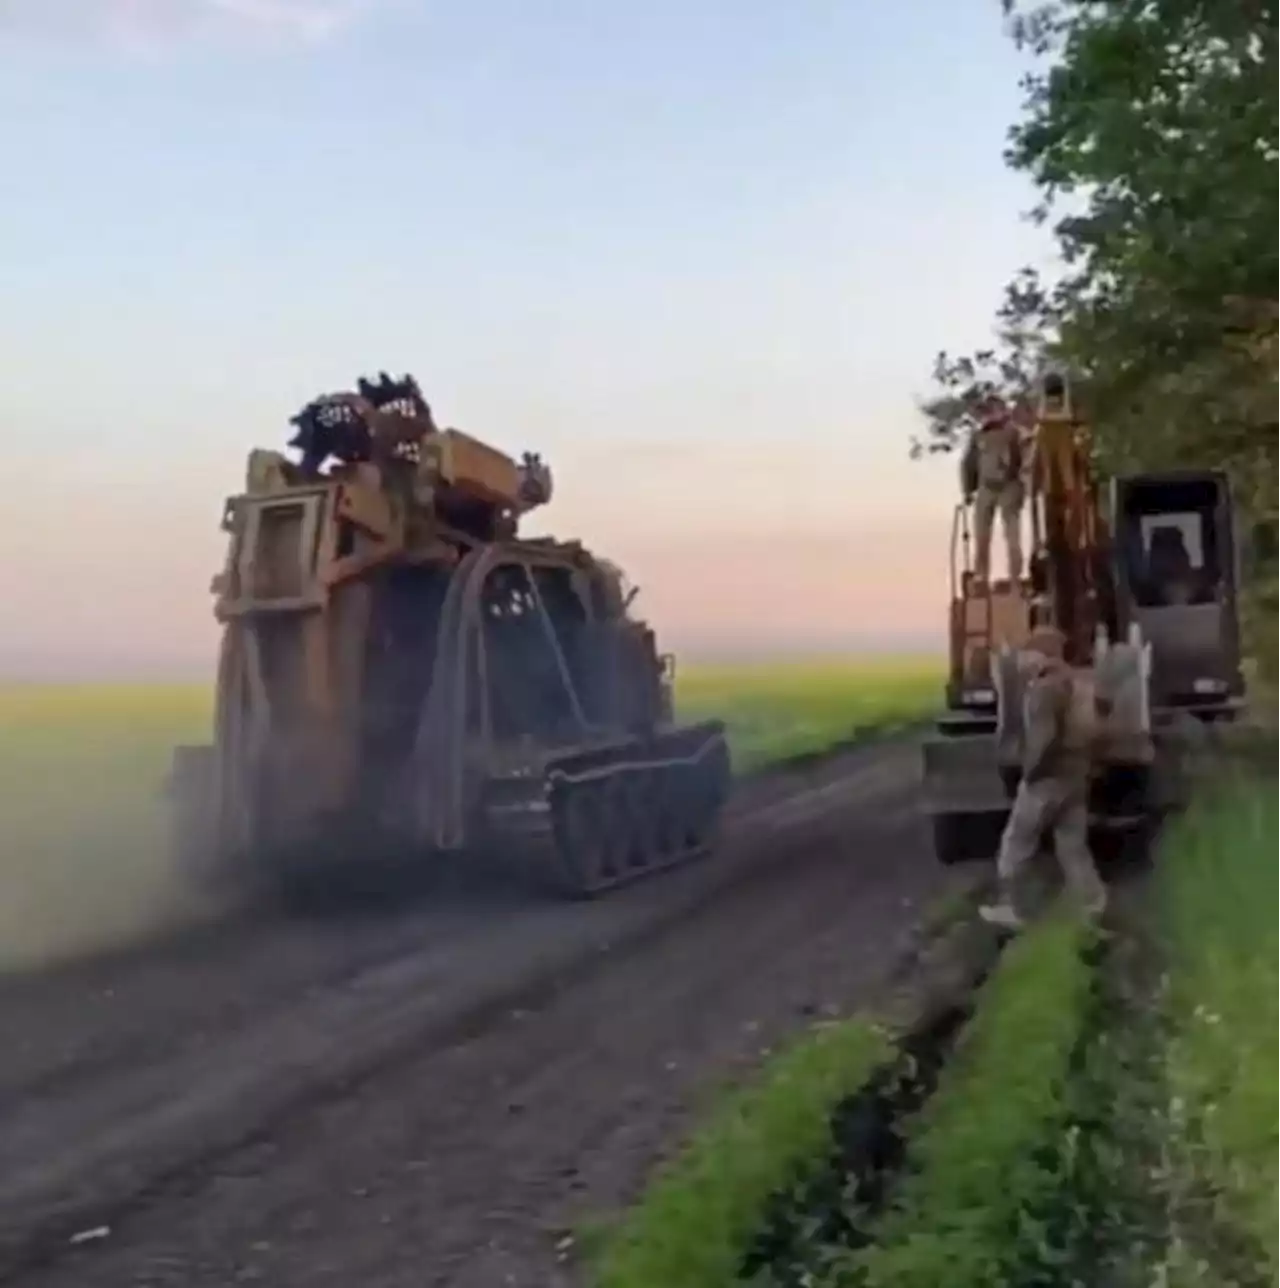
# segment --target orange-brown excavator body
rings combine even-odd
[[[1052,625],[1065,635],[1067,660],[1090,684],[1104,713],[1095,762],[1094,823],[1107,828],[1142,827],[1185,795],[1180,717],[1233,718],[1242,704],[1234,519],[1228,482],[1222,472],[1185,470],[1112,479],[1105,498],[1094,469],[1089,425],[1074,407],[1068,380],[1052,374],[1042,383],[1034,415],[1025,419],[1026,514],[1031,552],[1028,575],[1018,581],[974,577],[967,506],[958,506],[952,531],[947,710],[923,745],[923,806],[933,825],[938,856],[945,861],[991,855],[1020,774],[1022,694],[1015,658],[1035,626]],[[1164,557],[1171,547],[1181,558]]]

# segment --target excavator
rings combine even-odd
[[[1069,378],[1054,371],[1043,377],[1025,435],[1027,498],[1031,535],[1028,575],[1022,579],[980,579],[974,576],[967,504],[957,506],[952,530],[948,673],[945,709],[923,743],[923,809],[932,829],[935,856],[945,864],[992,857],[1020,776],[1022,691],[1015,656],[1035,626],[1053,625],[1065,634],[1068,661],[1093,687],[1100,729],[1090,807],[1091,826],[1105,832],[1146,835],[1155,821],[1186,803],[1186,754],[1196,722],[1234,721],[1245,704],[1238,602],[1238,550],[1229,480],[1222,471],[1186,469],[1111,477],[1103,487],[1094,469],[1090,425],[1075,406]]]

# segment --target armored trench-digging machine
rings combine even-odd
[[[226,501],[227,560],[213,587],[222,636],[212,745],[177,748],[171,780],[181,861],[205,882],[290,880],[369,865],[392,853],[400,863],[491,849],[578,897],[593,894],[698,854],[708,846],[728,791],[731,766],[721,723],[674,724],[670,658],[657,654],[653,630],[630,613],[633,595],[619,570],[574,542],[519,537],[519,517],[551,498],[551,472],[533,455],[520,462],[455,429],[438,430],[414,380],[384,377],[351,393],[318,398],[293,419],[300,463],[272,450],[251,453],[244,492]]]
[[[1046,378],[1031,436],[1027,495],[1032,537],[1030,576],[1023,582],[976,580],[970,567],[966,516],[959,510],[953,530],[950,656],[946,709],[923,745],[923,808],[932,826],[936,857],[945,863],[993,856],[1016,789],[1022,752],[1022,690],[1014,652],[1040,623],[1058,626],[1067,639],[1067,659],[1092,688],[1099,722],[1090,824],[1105,832],[1146,835],[1155,820],[1186,803],[1186,757],[1203,722],[1234,719],[1245,705],[1237,597],[1238,569],[1231,491],[1224,473],[1192,470],[1113,477],[1103,494],[1092,471],[1088,425],[1075,414],[1065,378]]]

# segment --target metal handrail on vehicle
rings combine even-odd
[[[967,502],[961,501],[955,506],[950,541],[950,589],[952,602],[958,597],[958,590],[964,574],[971,571],[971,541]],[[957,546],[962,548],[963,562],[959,578],[957,574]]]
[[[965,586],[965,578],[972,573],[972,540],[969,516],[970,503],[962,500],[954,508],[951,538],[950,581],[951,603],[957,603]],[[985,632],[980,632],[987,649],[991,648],[994,632],[994,607],[989,578],[984,587],[986,612]],[[962,638],[970,638],[967,608],[963,612]],[[958,565],[957,554],[961,557]]]

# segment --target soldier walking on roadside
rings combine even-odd
[[[1106,905],[1106,890],[1088,848],[1088,796],[1095,725],[1093,687],[1080,683],[1064,659],[1065,637],[1052,626],[1035,629],[1017,661],[1026,686],[1023,727],[1023,772],[997,857],[999,902],[980,908],[980,916],[990,924],[1018,930],[1023,924],[1015,903],[1015,882],[1018,874],[1050,836],[1068,887],[1090,915],[1100,916]]]
[[[989,581],[992,532],[996,511],[1000,515],[1007,552],[1009,578],[1016,583],[1022,578],[1023,558],[1020,524],[1025,491],[1022,436],[1009,409],[999,397],[991,397],[980,407],[978,428],[971,435],[961,461],[961,484],[965,502],[974,504],[975,580],[984,583]]]

